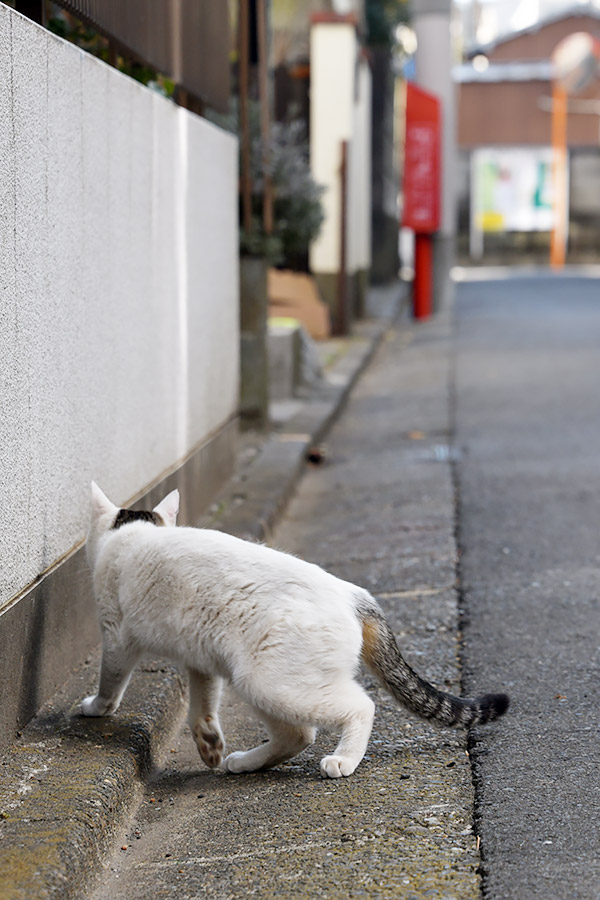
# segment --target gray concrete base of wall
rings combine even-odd
[[[438,232],[433,235],[433,312],[436,313],[443,309],[448,307],[452,297],[453,283],[450,277],[450,272],[455,260],[455,236]]]
[[[268,328],[269,395],[270,401],[286,400],[294,396],[299,380],[301,341],[300,324],[275,324],[270,322]]]
[[[13,741],[17,732],[56,691],[76,666],[82,662],[100,638],[84,546],[81,545],[0,613],[0,692],[3,699],[0,705],[0,750]],[[132,505],[136,508],[153,508],[168,491],[178,488],[181,495],[179,524],[195,524],[219,490],[230,476],[234,468],[238,429],[237,420],[233,420],[197,449],[175,470],[167,474]]]
[[[353,310],[355,319],[361,319],[365,318],[366,312],[368,287],[369,287],[369,269],[362,269],[357,271],[353,277]]]
[[[240,382],[240,412],[244,420],[253,425],[264,426],[268,423],[269,380],[267,333],[268,301],[267,282],[267,263],[264,258],[242,256],[240,260]]]
[[[269,389],[269,373],[268,346],[266,333],[253,334],[248,332],[240,334],[240,381],[241,385],[240,402],[240,411],[244,421],[252,426],[260,427],[265,426],[268,421]]]
[[[338,273],[314,273],[321,297],[327,305],[329,310],[333,335],[345,335],[350,333],[352,323],[357,316],[362,317],[365,311],[368,282],[368,274],[366,270],[361,271],[346,275],[346,279],[343,304],[340,298],[340,279]]]
[[[372,283],[379,285],[386,284],[397,278],[400,266],[399,251],[399,225],[397,216],[390,216],[380,212],[374,212],[372,223],[373,234],[372,239],[372,255],[371,278]]]

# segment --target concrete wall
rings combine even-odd
[[[150,488],[235,417],[238,403],[238,345],[237,142],[231,137],[0,5],[0,382],[0,610],[85,537],[89,504],[89,481],[93,477],[116,503],[123,503]]]
[[[319,235],[310,247],[310,265],[313,272],[334,273],[338,271],[340,262],[340,224],[341,192],[340,187],[341,143],[352,139],[354,116],[355,76],[357,45],[355,25],[348,22],[314,24],[311,31],[311,84],[310,161],[312,174],[317,183],[326,187],[322,200],[325,218]]]
[[[353,314],[362,312],[368,271],[371,261],[371,73],[367,59],[361,56],[354,18],[350,16],[328,16],[324,21],[314,20],[311,31],[311,171],[316,181],[325,187],[323,202],[325,218],[320,234],[310,247],[310,267],[315,276],[322,295],[330,309],[334,331],[342,333],[349,329]],[[345,140],[347,147],[346,208],[346,275],[342,297],[340,280],[342,209],[341,180],[342,144]]]

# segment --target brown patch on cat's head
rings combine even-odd
[[[148,522],[157,526],[166,526],[162,517],[154,511],[139,510],[139,511],[124,509],[119,509],[111,530],[116,530],[125,525],[137,521]]]

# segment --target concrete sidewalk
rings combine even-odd
[[[244,897],[346,900],[350,898],[480,900],[478,840],[473,832],[472,780],[465,733],[418,721],[397,706],[369,677],[364,680],[376,704],[375,724],[365,758],[350,779],[321,780],[318,761],[335,746],[336,735],[321,733],[312,748],[270,771],[234,777],[202,767],[187,727],[170,746],[164,763],[151,774],[135,817],[118,836],[91,900],[128,900],[206,898],[240,900]],[[448,319],[417,325],[405,322],[390,331],[326,439],[325,462],[306,471],[271,537],[272,544],[322,564],[338,575],[364,585],[378,596],[409,660],[427,678],[454,691],[459,690],[454,502],[450,424],[451,333]],[[221,721],[229,750],[247,749],[264,739],[262,727],[228,690],[223,697]],[[497,685],[481,684],[476,690],[493,689]]]
[[[185,716],[185,688],[175,668],[158,664],[146,664],[135,674],[120,713],[112,719],[89,720],[76,715],[80,700],[95,689],[99,659],[92,655],[51,703],[47,704],[1,761],[0,798],[0,897],[4,900],[86,896],[95,872],[142,796],[142,783],[162,760],[174,740]],[[343,406],[350,391],[389,328],[390,318],[401,295],[401,286],[371,293],[371,310],[376,316],[357,327],[353,338],[336,342],[334,358],[323,384],[307,394],[299,412],[259,448],[254,460],[242,467],[205,522],[248,538],[267,539],[304,468],[307,449],[320,441]]]

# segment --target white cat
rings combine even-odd
[[[231,773],[247,772],[269,767],[293,757],[314,741],[318,726],[342,730],[334,753],[321,759],[321,774],[334,778],[352,774],[366,752],[374,715],[374,704],[355,679],[362,660],[398,701],[420,716],[448,725],[482,724],[503,714],[509,705],[505,694],[492,694],[473,701],[442,693],[419,677],[405,662],[379,606],[366,591],[296,557],[216,531],[175,526],[179,503],[178,491],[171,492],[151,513],[120,510],[92,483],[92,514],[87,546],[102,632],[103,650],[98,694],[83,700],[82,712],[90,717],[111,714],[118,708],[135,664],[146,654],[169,657],[188,668],[190,692],[189,724],[203,761],[212,768],[221,765],[224,742],[218,716],[221,681],[226,678],[266,725],[270,740],[250,750],[228,754],[222,765]]]

